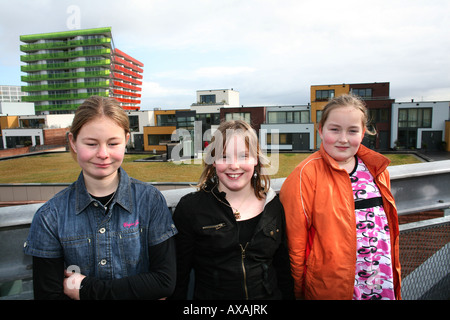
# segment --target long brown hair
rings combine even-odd
[[[255,196],[259,199],[263,198],[265,193],[270,189],[270,178],[265,172],[264,168],[268,166],[268,161],[262,153],[258,142],[258,138],[254,129],[246,122],[242,120],[233,120],[222,122],[218,128],[214,133],[211,142],[205,150],[206,154],[203,163],[204,168],[196,188],[204,190],[218,183],[216,172],[214,165],[214,161],[223,154],[228,138],[236,134],[243,135],[247,147],[251,155],[257,159],[257,164],[254,168],[254,174],[251,179],[251,184],[254,189]]]

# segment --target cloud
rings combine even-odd
[[[189,106],[195,99],[195,90],[235,87],[240,93],[242,104],[300,104],[309,102],[309,89],[311,85],[333,83],[390,82],[392,95],[399,93],[402,97],[423,95],[425,100],[437,96],[450,98],[450,61],[447,56],[450,49],[450,2],[446,0],[423,1],[419,0],[383,0],[375,1],[345,0],[341,1],[327,0],[310,1],[300,0],[224,0],[220,1],[200,0],[131,0],[126,2],[115,0],[102,1],[80,0],[32,0],[11,1],[0,0],[3,9],[0,13],[0,35],[3,39],[0,69],[10,71],[17,64],[17,73],[9,78],[20,79],[19,36],[23,34],[63,31],[67,29],[68,7],[74,5],[79,7],[81,28],[112,26],[114,45],[144,63],[144,84],[143,95],[156,102],[176,101],[175,105]]]
[[[218,66],[216,67],[206,67],[195,70],[194,74],[198,77],[214,77],[233,76],[251,73],[255,71],[255,69],[254,68],[246,67],[222,67]]]

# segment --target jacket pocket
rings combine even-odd
[[[201,226],[198,232],[198,240],[199,249],[205,252],[214,252],[221,251],[229,247],[232,243],[231,239],[233,239],[233,227],[229,225],[225,222],[216,222],[218,223],[205,224]]]
[[[263,231],[264,235],[265,235],[268,237],[273,239],[274,240],[278,240],[278,239],[280,236],[280,230],[277,226],[276,224],[269,224],[265,226],[264,225]]]
[[[121,262],[127,272],[127,275],[131,275],[135,274],[139,270],[139,266],[144,255],[145,255],[142,237],[143,233],[143,228],[134,228],[118,234],[119,239],[119,247]]]
[[[226,226],[226,224],[224,223],[219,223],[219,224],[204,226],[203,225],[202,230],[208,230],[213,229],[218,230]]]
[[[91,237],[80,237],[78,238],[67,238],[61,239],[62,246],[64,251],[64,258],[66,267],[75,266],[79,268],[81,274],[88,276],[90,275],[93,264],[94,257],[93,256],[93,241]]]

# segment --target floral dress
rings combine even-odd
[[[350,177],[354,196],[357,234],[357,255],[354,292],[353,297],[354,300],[363,300],[372,299],[376,300],[385,299],[395,299],[395,295],[393,285],[393,275],[391,259],[391,249],[388,222],[383,207],[381,195],[377,186],[372,176],[363,162],[357,157],[357,163]]]

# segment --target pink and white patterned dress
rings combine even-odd
[[[367,300],[371,299],[378,300],[391,300],[395,299],[393,284],[393,275],[391,259],[391,249],[388,222],[384,210],[380,192],[372,176],[361,159],[357,158],[357,164],[350,176],[355,202],[355,206],[357,237],[357,257],[353,300]]]

